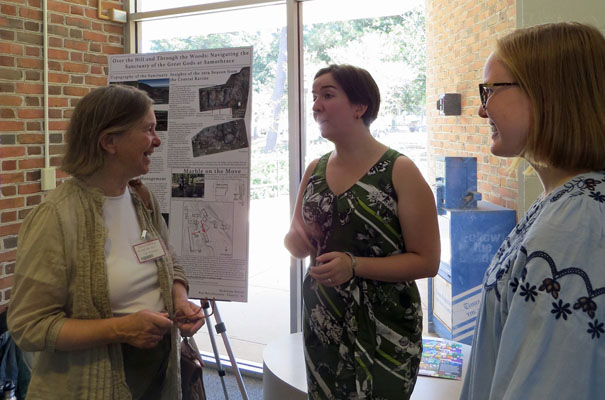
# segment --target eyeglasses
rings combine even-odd
[[[487,105],[487,102],[491,96],[494,87],[505,86],[518,86],[519,84],[515,82],[507,82],[503,83],[485,83],[479,84],[479,90],[482,108],[485,110]]]

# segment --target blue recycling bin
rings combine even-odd
[[[445,157],[437,161],[444,163],[437,168],[437,179],[436,194],[441,242],[441,258],[439,272],[434,278],[429,279],[428,312],[429,332],[433,332],[444,338],[471,345],[477,315],[480,303],[483,276],[499,246],[514,227],[516,219],[516,211],[485,201],[477,200],[481,197],[476,191],[476,159],[469,157]]]

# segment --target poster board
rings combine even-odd
[[[109,82],[130,85],[146,91],[153,100],[157,134],[163,143],[151,155],[150,172],[141,178],[158,199],[161,212],[169,224],[170,242],[184,268],[190,284],[189,294],[191,298],[214,298],[221,300],[246,302],[248,297],[248,274],[250,162],[251,156],[250,148],[252,47],[231,48],[157,53],[113,55],[109,57]]]

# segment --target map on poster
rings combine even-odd
[[[248,297],[248,231],[250,168],[250,147],[252,47],[231,48],[142,54],[112,55],[109,60],[109,83],[131,85],[145,91],[152,99],[157,124],[155,128],[163,144],[152,153],[150,172],[141,178],[158,199],[161,211],[169,226],[170,242],[184,268],[190,284],[190,297],[246,302]]]

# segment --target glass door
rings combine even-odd
[[[306,125],[306,164],[332,149],[331,143],[321,137],[319,130],[312,117],[312,100],[311,89],[314,75],[319,69],[332,64],[351,64],[368,70],[378,84],[381,95],[380,114],[371,126],[372,134],[380,141],[406,155],[414,161],[426,177],[427,160],[426,147],[425,90],[425,46],[424,1],[375,0],[371,2],[355,0],[304,1],[303,51],[304,57],[304,90]]]

